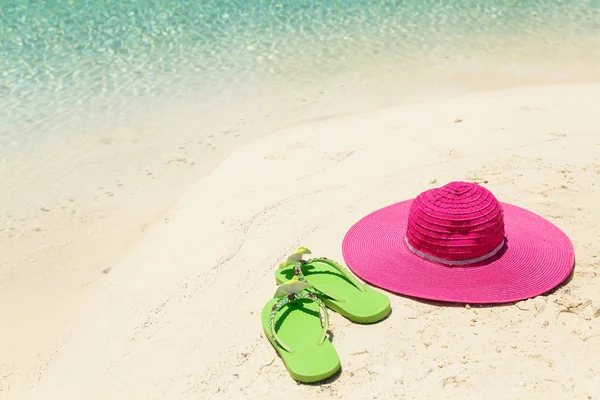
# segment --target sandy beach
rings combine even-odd
[[[25,335],[27,320],[16,314],[2,322],[9,339],[2,344],[2,399],[257,399],[277,396],[295,399],[335,398],[480,399],[495,393],[502,399],[538,399],[546,398],[599,399],[600,352],[600,275],[599,217],[600,139],[596,110],[600,100],[600,83],[534,86],[473,93],[309,120],[282,128],[240,146],[190,187],[176,204],[158,215],[145,231],[142,239],[121,259],[103,263],[111,268],[96,272],[99,278],[75,298],[63,300],[68,313],[40,313],[53,337],[49,339],[36,321],[37,331]],[[551,293],[515,304],[491,307],[438,304],[389,294],[393,311],[389,318],[375,325],[358,326],[331,312],[331,334],[342,363],[342,373],[323,384],[299,385],[293,381],[262,331],[259,312],[275,291],[274,268],[299,246],[309,247],[313,253],[342,261],[341,240],[350,226],[364,215],[376,209],[454,180],[474,181],[490,189],[501,201],[525,207],[552,221],[573,240],[577,263],[571,280]],[[24,356],[36,358],[36,363],[21,363]]]

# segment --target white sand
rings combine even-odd
[[[506,90],[311,121],[272,134],[240,148],[197,184],[85,298],[79,300],[80,312],[47,366],[38,368],[30,382],[5,389],[7,399],[113,399],[308,398],[431,398],[482,399],[496,393],[496,398],[517,399],[556,398],[600,399],[600,302],[599,297],[600,237],[600,131],[597,108],[600,103],[600,85],[589,84]],[[309,247],[313,253],[341,260],[341,241],[349,226],[368,212],[452,180],[470,180],[484,184],[502,201],[526,207],[553,221],[573,239],[578,263],[572,281],[552,294],[514,305],[487,308],[442,306],[391,295],[393,312],[389,319],[372,326],[357,326],[332,312],[333,343],[341,358],[343,371],[336,380],[320,385],[296,385],[262,332],[259,311],[275,290],[273,271],[277,264],[300,245]],[[16,337],[11,347],[27,346]]]

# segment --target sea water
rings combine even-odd
[[[327,74],[391,58],[418,61],[478,50],[494,51],[503,38],[545,38],[584,35],[598,38],[600,34],[600,0],[285,0],[0,0],[0,149],[63,131],[76,130],[93,116],[101,116],[104,123],[117,122],[144,108],[185,101],[186,97],[234,86],[250,80],[291,80],[299,76]]]

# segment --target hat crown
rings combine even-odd
[[[411,250],[424,258],[450,265],[468,265],[490,258],[503,248],[505,235],[504,222],[502,206],[491,192],[482,186],[468,182],[451,182],[444,186],[426,191],[417,196],[412,203],[408,218],[406,241]]]

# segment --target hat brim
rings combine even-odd
[[[423,259],[409,250],[405,241],[406,225],[412,200],[407,200],[378,210],[364,217],[351,227],[343,240],[342,251],[346,264],[359,277],[370,284],[394,293],[431,300],[477,304],[508,303],[530,298],[546,293],[564,281],[573,270],[575,258],[573,245],[567,236],[551,222],[529,211],[513,205],[503,203],[506,245],[496,258],[475,266],[448,266]]]

